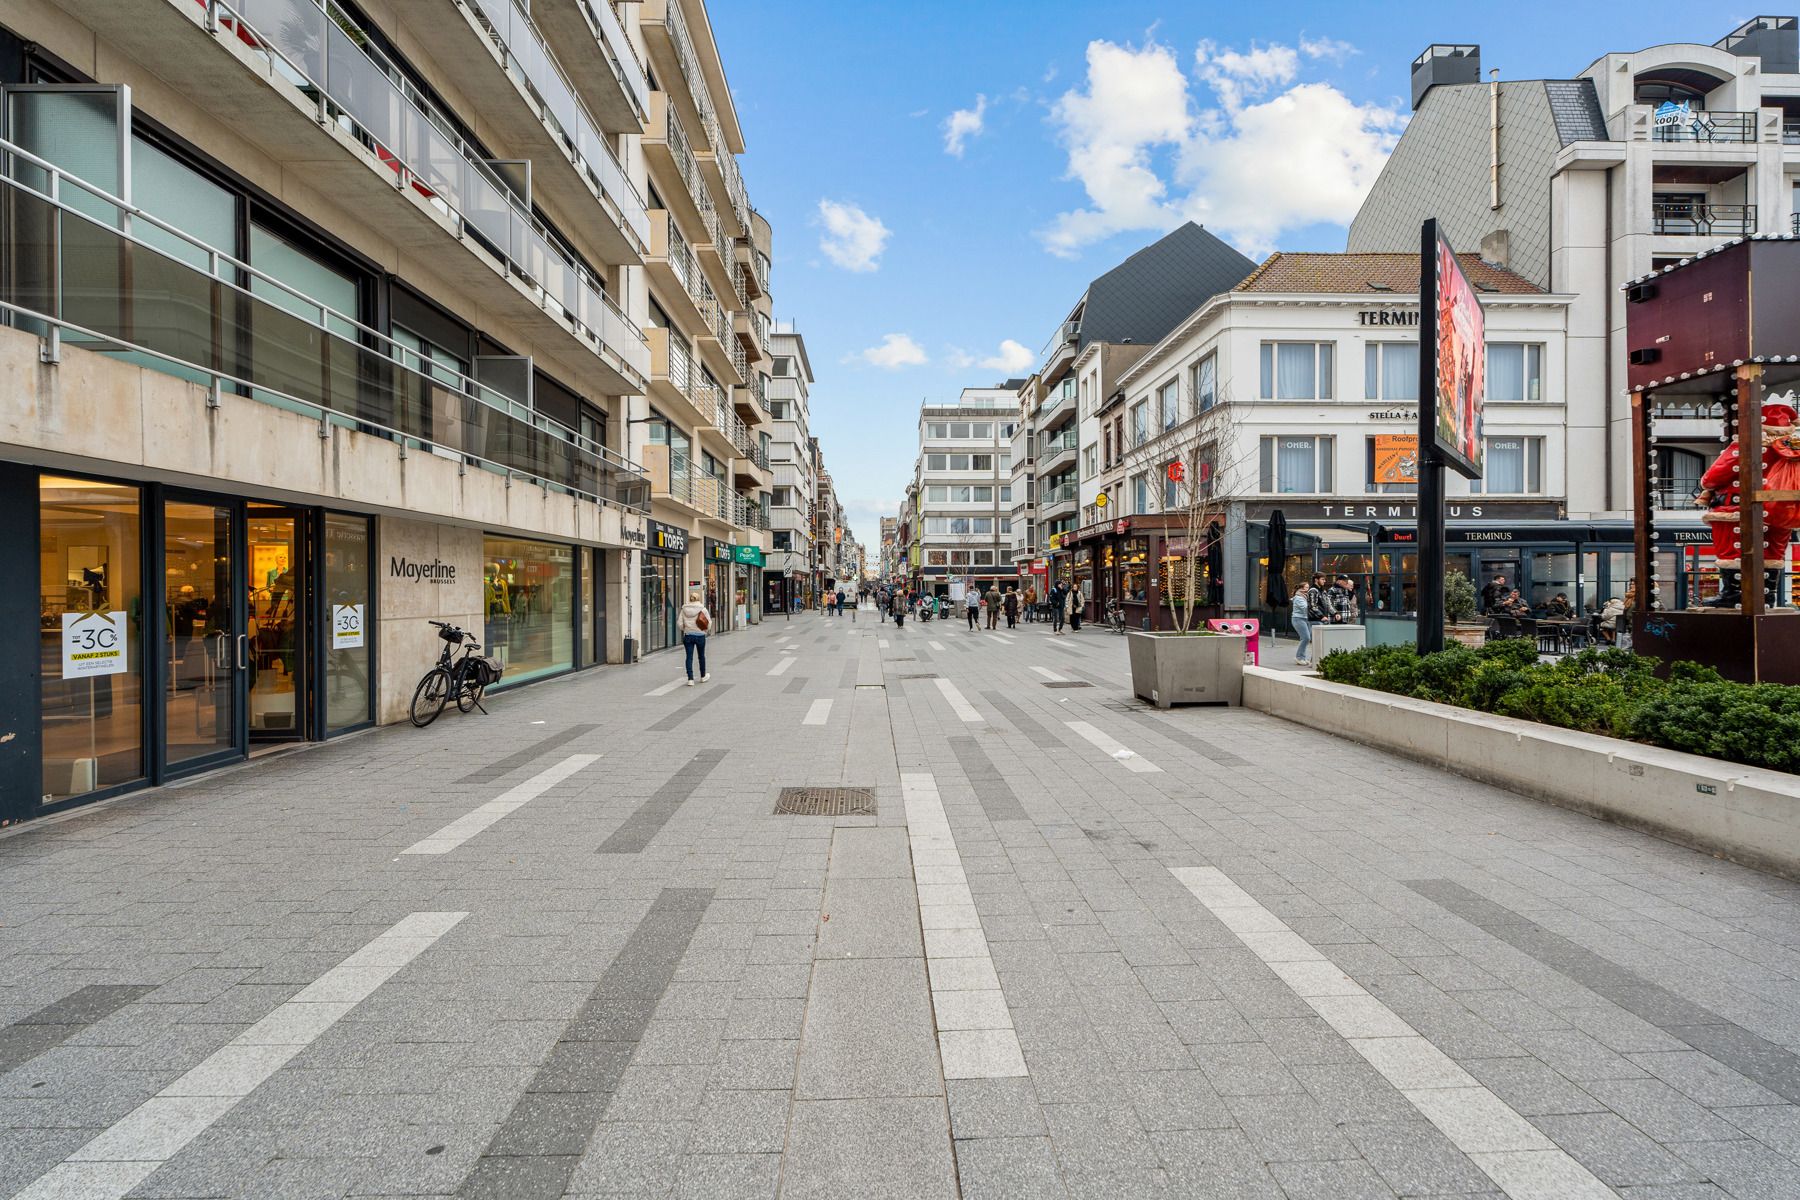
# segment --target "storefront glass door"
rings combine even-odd
[[[254,503],[247,506],[248,624],[247,686],[248,692],[248,732],[252,741],[286,741],[306,737],[308,646],[306,640],[309,607],[306,514],[290,508]]]
[[[249,649],[242,627],[242,608],[234,580],[237,565],[236,508],[234,504],[170,499],[163,504],[164,577],[161,592],[165,624],[163,656],[164,761],[171,770],[196,767],[244,753],[239,686],[241,669],[248,663]]]

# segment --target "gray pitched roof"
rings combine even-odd
[[[1576,141],[1605,141],[1610,139],[1593,80],[1583,78],[1574,80],[1546,80],[1543,84],[1561,145],[1566,146]]]
[[[1193,222],[1187,222],[1094,280],[1087,289],[1080,320],[1079,347],[1096,342],[1154,345],[1212,296],[1229,291],[1255,270],[1257,264]]]

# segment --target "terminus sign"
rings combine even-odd
[[[435,559],[429,563],[414,562],[404,557],[390,556],[390,578],[416,582],[422,581],[437,584],[455,584],[457,570],[456,566]]]
[[[1359,326],[1392,327],[1406,327],[1417,328],[1420,322],[1420,313],[1416,310],[1365,310],[1357,312]]]

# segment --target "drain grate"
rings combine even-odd
[[[912,656],[894,656],[883,661],[890,662],[910,662],[917,661],[916,657]]]
[[[774,811],[774,815],[821,815],[826,816],[877,815],[877,806],[873,789],[864,787],[786,787],[781,790]]]
[[[900,674],[897,678],[905,680],[937,679],[941,677],[938,673],[908,673],[906,674]]]
[[[1043,686],[1056,689],[1079,688],[1086,688],[1094,686],[1089,682],[1083,681],[1054,681],[1052,682],[1045,682]]]

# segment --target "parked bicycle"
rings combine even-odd
[[[1127,630],[1125,611],[1120,603],[1115,599],[1109,598],[1106,605],[1104,616],[1107,626],[1120,635],[1124,635]]]
[[[453,700],[463,714],[477,708],[486,713],[480,702],[486,687],[498,682],[503,672],[503,665],[496,659],[474,654],[481,646],[459,627],[443,622],[431,621],[443,643],[437,663],[419,681],[410,705],[410,719],[415,726],[422,728],[433,722]]]

